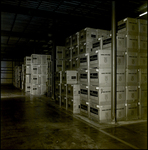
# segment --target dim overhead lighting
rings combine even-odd
[[[140,17],[147,14],[147,12],[143,13],[139,15]]]

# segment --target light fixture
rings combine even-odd
[[[139,15],[140,17],[148,13],[146,12],[143,13]]]

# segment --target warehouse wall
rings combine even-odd
[[[1,84],[12,84],[13,82],[13,74],[14,66],[17,65],[22,64],[20,61],[6,60],[2,61],[1,62]]]
[[[12,84],[13,73],[13,69],[14,63],[13,61],[1,61],[1,84]]]

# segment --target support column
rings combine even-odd
[[[13,57],[11,63],[12,61],[12,70],[11,68],[12,72],[12,86],[13,84]]]
[[[112,2],[112,41],[111,56],[111,67],[112,65],[111,72],[111,90],[112,88],[111,97],[111,116],[112,122],[116,122],[116,10],[115,3],[117,2],[113,1]]]
[[[52,86],[53,84],[52,91],[52,97],[55,98],[55,78],[56,64],[56,19],[53,19],[53,25],[54,29],[53,34],[53,44],[51,56],[51,59],[53,63],[52,64]]]

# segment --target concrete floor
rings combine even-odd
[[[119,124],[105,123],[99,124],[79,115],[74,115],[69,112],[59,108],[55,105],[54,101],[49,101],[49,98],[45,96],[33,96],[26,94],[20,90],[10,85],[1,85],[1,149],[147,149],[147,120],[129,121],[122,121],[117,123]]]

